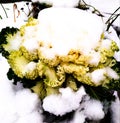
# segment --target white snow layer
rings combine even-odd
[[[38,30],[39,40],[45,45],[39,49],[42,53],[42,55],[48,58],[53,58],[57,55],[60,56],[62,55],[63,56],[67,55],[70,50],[73,49],[80,50],[81,53],[86,54],[90,53],[93,49],[97,46],[104,29],[104,24],[101,17],[98,16],[82,10],[75,8],[49,8],[41,11],[38,18],[40,23],[39,24],[39,32]],[[51,44],[52,48],[48,48]],[[61,49],[62,47],[62,51]]]
[[[104,115],[103,106],[101,102],[96,100],[88,100],[90,101],[86,101],[84,105],[85,111],[84,112],[86,116],[90,119],[99,120],[104,118]]]
[[[120,39],[117,35],[115,30],[111,27],[110,26],[109,32],[106,32],[105,36],[109,39],[110,39],[116,42],[120,50]],[[120,51],[116,52],[115,51],[114,57],[116,60],[120,62]],[[120,25],[119,26],[120,28]]]
[[[112,119],[112,123],[120,123],[120,101],[118,97],[117,92],[114,93],[114,94],[116,98],[117,99],[113,102],[112,103],[111,107]]]
[[[104,68],[95,70],[92,72],[90,78],[91,76],[92,82],[93,80],[95,84],[96,83],[98,86],[102,80],[103,82],[107,77],[112,78],[116,80],[119,79],[119,75],[112,69],[110,67],[106,67]]]
[[[3,123],[37,123],[43,123],[42,120],[42,118],[40,106],[40,101],[37,95],[33,93],[29,90],[27,89],[23,89],[21,86],[17,91],[16,88],[12,83],[11,81],[7,79],[6,74],[8,70],[9,66],[7,63],[6,59],[4,59],[1,55],[0,57],[0,91],[0,122]]]
[[[53,94],[48,96],[44,98],[43,103],[43,108],[44,110],[56,115],[61,115],[61,116],[67,113],[77,109],[78,108],[83,96],[86,95],[84,88],[82,86],[77,92],[73,92],[73,90],[68,87],[63,89],[62,87],[59,91],[60,91],[60,94],[55,94],[57,95]]]
[[[103,106],[101,102],[96,100],[88,99],[82,103],[81,104],[75,113],[73,119],[70,123],[84,123],[86,118],[88,118],[92,120],[98,121],[104,118],[104,114],[105,115],[103,110]]]

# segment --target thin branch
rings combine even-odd
[[[115,14],[120,8],[119,6],[111,15],[106,22],[106,25],[108,23]]]
[[[7,13],[3,5],[1,3],[1,6],[3,9],[5,13],[6,17],[7,19],[8,17]]]
[[[107,31],[109,30],[110,26],[112,26],[112,25],[116,19],[120,16],[120,14],[116,14],[116,13],[120,8],[119,6],[111,15],[106,22],[107,26],[106,32]]]
[[[119,14],[109,23],[108,24],[106,31],[108,31],[110,27],[113,23],[118,17],[119,15],[120,17],[120,14]]]
[[[82,1],[80,0],[79,3],[79,5],[81,1],[82,2],[85,4],[83,5],[87,7],[85,8],[91,8],[89,7],[93,8],[94,12],[93,10],[92,12],[97,14],[99,16],[103,17],[105,16],[101,14],[99,10],[98,10],[93,6],[88,4],[83,0]],[[97,12],[98,13],[96,13],[96,12]]]
[[[2,16],[0,14],[0,19],[2,19]]]

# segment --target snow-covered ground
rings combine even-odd
[[[18,86],[13,85],[11,81],[7,78],[6,74],[9,68],[9,66],[5,58],[3,58],[0,54],[0,123],[43,123],[43,117],[42,113],[41,102],[36,94],[32,93],[30,90],[26,89],[23,88],[21,84],[16,85]],[[52,95],[42,101],[44,102],[43,106],[46,111],[46,109],[50,112],[56,115],[59,114],[63,115],[64,114],[68,112],[76,109],[76,111],[73,118],[69,123],[84,123],[86,116],[90,119],[98,120],[103,118],[104,116],[103,105],[101,102],[94,100],[90,100],[83,87],[81,87],[76,93],[71,90],[70,88],[62,89],[60,91],[61,95],[57,96],[56,95]],[[26,13],[28,14],[29,10],[27,4],[26,6],[26,2],[20,2],[15,4],[17,4],[17,9],[15,9],[15,14],[14,13],[13,10],[13,3],[11,4],[3,4],[3,5],[6,10],[8,18],[6,16],[4,11],[3,10],[2,6],[0,6],[0,16],[4,19],[0,19],[0,30],[4,27],[9,26],[13,26],[18,27],[22,24],[27,20],[27,16]],[[120,5],[119,0],[95,0],[97,1],[91,0],[84,0],[89,4],[90,4],[95,7],[102,12],[105,16],[105,21],[110,16],[109,14],[114,12]],[[120,100],[116,97],[116,101],[112,103],[111,109],[113,113],[112,118],[113,123],[120,123]],[[66,0],[66,2],[59,0],[43,0],[54,5],[54,7],[62,6],[67,7],[75,6],[78,1],[79,0]],[[80,101],[83,96],[86,96],[86,101],[79,106]],[[120,27],[119,18],[113,23],[117,26]],[[55,99],[58,104],[59,105],[54,104],[54,107],[52,107]],[[24,7],[24,12],[20,9]],[[31,6],[29,2],[29,6],[31,10]],[[20,11],[20,15],[18,16],[19,13],[18,10]],[[14,16],[15,15],[16,20],[14,20]],[[83,108],[84,106],[84,110],[82,110]],[[35,1],[37,0],[32,0]]]

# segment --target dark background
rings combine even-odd
[[[32,1],[30,0],[0,0],[0,3],[11,3],[15,2],[28,1]]]

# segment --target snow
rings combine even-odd
[[[118,97],[117,92],[114,93],[114,94],[116,98],[117,99],[113,102],[112,103],[111,107],[112,117],[112,122],[115,123],[119,123],[120,121],[120,101]]]
[[[85,123],[82,121],[85,121],[85,118],[88,118],[92,120],[100,120],[104,118],[103,104],[99,101],[91,99],[88,97],[85,99],[87,100],[83,100],[85,96],[89,96],[85,93],[84,87],[80,87],[78,91],[77,92],[73,92],[69,87],[66,88],[62,88],[58,91],[60,91],[60,94],[56,95],[54,94],[50,95],[45,98],[44,97],[43,104],[43,108],[44,110],[49,112],[58,116],[59,115],[61,116],[71,111],[76,110],[77,110],[75,114],[74,115],[73,121],[70,123]],[[79,116],[79,120],[78,118]]]
[[[24,46],[28,51],[33,52],[37,49],[38,49],[38,44],[37,40],[35,40],[34,32],[33,35],[30,33],[35,31],[33,29],[33,31],[27,31],[27,34],[24,35],[26,35],[24,39],[24,42],[22,42],[22,46]]]
[[[41,105],[42,107],[41,102],[36,94],[32,93],[29,89],[24,89],[22,85],[21,84],[17,84],[17,86],[13,85],[11,81],[7,79],[6,74],[9,68],[9,66],[5,58],[3,58],[0,54],[0,108],[0,122],[3,123],[43,123],[43,119]],[[44,109],[56,114],[57,115],[62,115],[66,113],[67,112],[77,109],[71,122],[69,123],[84,123],[86,117],[88,117],[92,119],[102,119],[104,116],[103,108],[103,104],[101,102],[94,100],[90,100],[89,98],[83,102],[81,106],[79,104],[82,100],[83,95],[86,94],[83,88],[80,88],[79,92],[74,93],[69,89],[71,88],[66,88],[64,89],[60,89],[61,94],[57,95],[51,95],[45,98],[44,101],[43,105]],[[14,22],[13,15],[13,4],[4,4],[5,7],[10,18],[6,18],[6,17],[3,10],[0,5],[0,14],[4,20],[0,20],[0,31],[3,27],[10,26],[20,27],[26,20],[27,19],[25,13],[21,11],[21,15],[18,17],[16,22]],[[113,12],[119,5],[119,0],[111,0],[107,1],[103,0],[84,0],[91,4],[104,13],[113,13]],[[120,101],[116,94],[116,101],[112,103],[111,107],[112,113],[112,121],[115,123],[119,123],[120,121]],[[66,0],[63,4],[61,0],[59,0],[59,3],[53,0],[42,0],[48,2],[53,1],[52,3],[55,7],[60,6],[68,7],[75,6],[77,2],[77,0]],[[118,45],[119,46],[120,46],[119,39],[116,35],[116,34],[112,28],[110,32],[112,35],[113,40],[117,41]],[[25,11],[28,12],[28,8],[25,7],[26,5],[25,2],[20,2],[19,4],[17,3],[19,11],[21,7],[25,8]],[[115,54],[115,58],[119,60],[120,62],[120,52]],[[114,24],[118,26],[120,26],[118,19],[116,20]],[[55,99],[60,105],[61,106],[56,106]],[[66,3],[70,1],[69,5]],[[96,63],[97,59],[96,61],[90,61]],[[108,14],[104,14],[107,16],[108,18]],[[84,110],[82,110],[83,108],[84,106]],[[105,4],[100,4],[103,3]],[[53,111],[55,110],[56,112]]]
[[[88,62],[89,62],[89,64],[96,66],[99,64],[100,58],[100,53],[95,51],[91,51],[89,55],[91,58]]]
[[[79,50],[82,54],[88,54],[93,49],[97,46],[104,29],[104,24],[101,17],[98,16],[82,10],[75,8],[47,8],[49,9],[45,9],[40,12],[38,17],[40,24],[38,25],[39,27],[38,33],[39,37],[39,40],[42,41],[45,46],[41,47],[40,50],[45,57],[49,58],[57,56],[63,56],[67,55],[70,50],[73,49]],[[52,48],[47,47],[51,44]],[[47,48],[47,53],[46,51]],[[61,49],[62,47],[62,51]]]
[[[85,116],[83,112],[76,111],[72,121],[69,122],[72,123],[84,123],[85,121],[86,116]]]
[[[90,120],[99,121],[99,120],[104,118],[105,114],[103,110],[103,105],[100,101],[92,99],[89,99],[91,98],[87,95],[86,99],[83,101],[75,113],[73,119],[70,123],[84,123],[86,118],[89,118]]]
[[[71,89],[68,87],[64,89],[62,88],[58,91],[60,91],[60,94],[56,95],[58,94],[54,95],[56,94],[52,94],[44,98],[43,103],[43,108],[44,110],[49,112],[58,116],[59,115],[61,116],[67,113],[77,109],[79,107],[79,103],[81,102],[83,96],[87,94],[86,93],[83,87],[80,88],[77,92],[73,92],[72,89]]]
[[[112,78],[116,80],[120,77],[119,76],[114,70],[109,67],[106,68],[106,72],[108,76],[108,77]]]
[[[0,26],[0,31],[3,27],[4,28],[8,26],[11,27],[16,27],[18,28],[22,25],[20,24],[24,24],[24,21],[20,19],[18,20],[16,20],[18,21],[14,23],[14,22],[13,18],[5,18],[4,20],[0,20],[1,25]],[[9,24],[9,22],[10,22],[10,23]]]
[[[1,55],[0,57],[0,69],[1,67],[0,75],[2,75],[0,82],[0,99],[1,97],[0,106],[0,122],[3,123],[28,123],[28,120],[31,123],[43,123],[42,120],[42,118],[40,104],[41,103],[37,95],[33,93],[30,90],[26,89],[22,88],[24,87],[19,86],[19,89],[16,90],[16,89],[10,80],[7,79],[6,74],[9,68],[9,66],[6,60]]]
[[[90,75],[91,78],[93,82],[97,85],[101,84],[99,83],[102,82],[106,79],[108,78],[106,77],[113,78],[115,80],[119,79],[119,75],[115,72],[117,71],[115,71],[109,67],[105,67],[105,68],[94,70]]]
[[[111,44],[112,40],[107,39],[103,39],[105,40],[101,43],[101,48],[110,49]]]
[[[106,77],[105,76],[106,70],[104,69],[96,69],[98,70],[94,70],[91,74],[91,77],[92,81],[98,85],[99,85],[101,81],[105,80]]]
[[[35,62],[31,62],[27,65],[26,66],[24,69],[26,70],[23,72],[27,73],[25,72],[33,71],[36,67],[36,63]]]
[[[116,42],[120,50],[120,39],[117,35],[114,29],[111,27],[108,33],[106,32],[105,36],[110,39],[111,39]],[[119,51],[115,53],[114,56],[115,59],[120,62],[120,51]],[[118,26],[120,27],[119,24]]]
[[[85,111],[84,112],[86,116],[90,119],[98,120],[103,119],[105,114],[104,115],[103,107],[102,103],[100,101],[94,100],[91,100],[87,101],[84,105]]]
[[[12,36],[9,36],[10,42],[9,41],[9,46],[5,46],[5,48],[9,51],[14,50],[12,49],[17,50],[18,50],[22,41],[18,39],[20,39],[20,34],[19,36],[17,32],[17,36],[16,34],[14,38],[16,39],[13,39]],[[4,27],[5,27],[5,26],[4,25]],[[18,28],[18,27],[17,26],[17,28]],[[11,42],[11,40],[12,40],[12,41]]]

